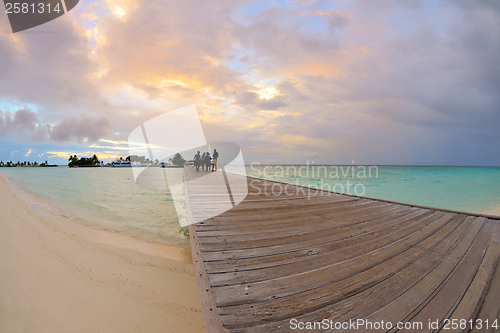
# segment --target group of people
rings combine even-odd
[[[200,151],[197,152],[194,157],[194,168],[195,166],[197,172],[199,172],[200,166],[202,167],[202,171],[206,171],[206,172],[210,171],[210,166],[212,172],[217,171],[217,163],[219,155],[219,154],[215,148],[213,154],[211,157],[210,152],[206,152],[201,155],[200,156]]]

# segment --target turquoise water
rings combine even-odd
[[[0,168],[4,173],[19,186],[91,226],[119,232],[142,239],[162,243],[186,245],[188,241],[181,232],[172,198],[165,185],[162,169],[154,167],[150,175],[157,189],[143,188],[136,185],[130,168],[60,168]],[[250,176],[346,193],[440,208],[480,213],[500,207],[500,168],[454,167],[367,167],[357,167],[279,166],[254,166],[246,166],[246,172]]]
[[[84,223],[94,227],[118,232],[145,240],[168,244],[175,244],[184,245],[188,243],[186,237],[179,232],[180,226],[171,196],[166,187],[164,178],[160,168],[151,168],[150,176],[157,179],[158,189],[143,188],[136,185],[131,168],[74,168],[60,167],[58,168],[1,168],[0,172],[4,172],[13,182],[23,189],[32,193],[46,201],[54,207],[60,209]]]
[[[247,175],[255,177],[339,192],[420,205],[478,213],[482,213],[500,207],[500,168],[496,167],[424,167],[390,166],[367,167],[363,166],[272,166],[254,165],[246,168]]]

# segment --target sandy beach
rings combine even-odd
[[[486,214],[498,216],[500,216],[500,207],[498,207],[496,208],[485,212],[485,214]]]
[[[203,317],[189,249],[180,248],[148,243],[115,233],[93,229],[70,220],[38,209],[20,198],[13,191],[7,180],[0,178],[0,332],[18,333],[92,332],[205,332]]]

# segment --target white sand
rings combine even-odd
[[[500,207],[498,207],[496,208],[485,212],[485,214],[491,215],[500,216]]]
[[[6,180],[0,177],[0,332],[16,333],[73,332],[206,332],[189,250],[147,243],[118,234],[93,229],[76,223],[66,218],[49,213],[30,209],[30,205],[15,195]]]

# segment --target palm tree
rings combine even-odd
[[[72,167],[78,164],[79,161],[77,155],[76,157],[76,153],[74,156],[72,155],[71,154],[68,160],[69,160],[68,166]]]
[[[182,156],[180,153],[176,153],[173,158],[170,158],[169,161],[171,162],[175,165],[183,165],[186,161]]]

